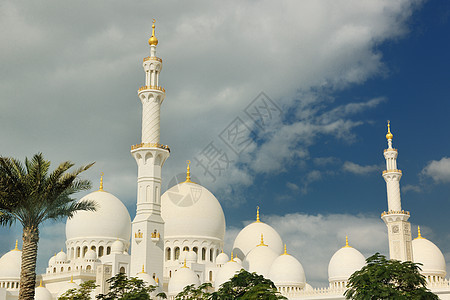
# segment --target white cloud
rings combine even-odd
[[[296,184],[291,182],[287,182],[286,184],[286,188],[287,186],[290,190],[295,191],[297,191],[301,188]]]
[[[372,165],[362,166],[358,164],[348,161],[346,161],[343,165],[342,167],[344,171],[360,175],[364,175],[377,171],[381,171],[382,167],[378,165]]]
[[[401,191],[404,193],[412,192],[416,192],[417,193],[422,191],[422,188],[419,186],[409,184],[401,186]]]
[[[450,182],[450,158],[448,157],[443,157],[438,161],[434,160],[429,162],[423,169],[421,172],[422,175],[430,177],[437,183],[445,183]]]

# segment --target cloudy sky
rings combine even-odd
[[[404,174],[401,182],[403,209],[411,211],[413,229],[421,225],[423,234],[437,244],[450,262],[450,238],[448,216],[450,209],[450,141],[449,137],[450,53],[450,4],[446,1],[275,1],[170,2],[136,1],[38,1],[6,1],[0,3],[0,155],[21,158],[41,152],[54,163],[70,159],[78,164],[97,162],[84,176],[98,186],[100,171],[105,173],[105,189],[116,195],[126,204],[133,219],[135,212],[137,167],[129,152],[130,146],[140,142],[141,105],[135,91],[145,83],[141,59],[149,54],[148,40],[153,17],[157,20],[158,56],[164,59],[160,81],[167,95],[161,110],[161,142],[171,147],[171,155],[164,167],[163,190],[184,176],[186,160],[192,160],[191,170],[197,181],[212,191],[224,207],[228,230],[225,250],[230,250],[234,235],[254,218],[256,205],[261,206],[262,220],[278,229],[289,250],[303,263],[308,283],[326,285],[328,260],[344,243],[345,237],[367,257],[377,251],[387,254],[386,228],[379,216],[387,207],[385,184],[383,179],[386,121],[391,120],[395,148],[399,149],[398,165]],[[38,267],[42,273],[50,256],[64,247],[64,223],[46,223],[41,232]],[[21,234],[19,226],[0,230],[0,254],[10,251]]]

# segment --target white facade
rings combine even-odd
[[[50,258],[46,272],[37,278],[43,280],[36,289],[36,299],[55,299],[70,288],[75,288],[84,281],[95,280],[98,287],[94,294],[105,293],[109,290],[106,280],[120,272],[157,286],[157,291],[165,291],[171,300],[186,285],[210,282],[215,289],[242,269],[263,275],[274,282],[281,293],[291,299],[342,299],[349,276],[364,265],[364,256],[357,250],[349,246],[348,242],[331,257],[328,269],[329,287],[313,289],[307,282],[307,277],[300,261],[288,253],[280,235],[269,225],[260,220],[258,208],[256,221],[243,228],[234,241],[231,259],[223,251],[226,225],[223,210],[217,198],[203,186],[191,181],[189,163],[185,182],[175,185],[161,196],[161,178],[162,168],[170,152],[168,147],[160,144],[160,107],[165,98],[165,91],[160,84],[159,77],[162,67],[162,60],[155,55],[158,42],[153,24],[152,36],[149,40],[151,56],[144,58],[145,85],[139,89],[138,96],[142,105],[142,139],[140,144],[133,146],[131,152],[138,166],[137,185],[136,216],[132,222],[128,210],[118,198],[103,190],[103,179],[99,190],[82,198],[95,201],[98,206],[96,212],[79,212],[66,223],[66,252],[62,249]],[[414,261],[423,264],[422,273],[426,276],[429,288],[443,299],[450,299],[450,284],[446,276],[446,264],[440,248],[420,235],[412,241],[411,236],[410,213],[402,210],[399,183],[402,173],[397,167],[397,150],[392,147],[393,136],[388,125],[388,147],[384,152],[387,167],[382,176],[386,180],[388,211],[381,215],[388,228],[388,238],[391,258]],[[15,248],[0,258],[0,300],[18,298],[21,253],[16,244]]]

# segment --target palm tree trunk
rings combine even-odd
[[[20,283],[19,300],[27,300],[34,299],[36,282],[36,265],[37,253],[39,237],[39,231],[37,227],[31,226],[24,226],[23,231],[23,242],[22,257],[21,268]]]

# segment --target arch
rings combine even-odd
[[[171,278],[172,272],[173,271],[169,271],[169,278]]]
[[[62,266],[60,269],[60,272],[63,272],[64,270],[64,268]]]
[[[189,247],[188,246],[184,246],[183,249],[183,251],[189,251]]]
[[[53,273],[56,273],[56,267],[53,268]]]
[[[213,279],[213,272],[211,271],[209,271],[209,281],[212,281]]]
[[[212,247],[210,250],[210,257],[209,258],[210,262],[213,262],[214,258],[214,250]]]
[[[71,271],[71,267],[68,267],[68,271]]]
[[[162,155],[160,154],[156,156],[155,161],[155,165],[161,166],[159,165],[161,165]]]
[[[202,249],[202,260],[205,261],[206,259],[206,249],[204,246]]]
[[[171,260],[171,249],[172,248],[168,247],[166,249],[166,261]]]
[[[107,248],[106,254],[109,255],[111,252],[111,248],[109,245]]]
[[[96,251],[96,246],[91,246],[91,251],[92,249],[95,253]]]
[[[145,155],[144,162],[144,164],[147,164],[148,160],[152,158],[154,156],[149,152],[148,151]]]
[[[91,270],[92,269],[91,265],[87,265],[86,270]]]
[[[80,256],[80,249],[79,245],[76,249],[76,257],[79,258]]]
[[[104,252],[104,247],[102,246],[101,245],[98,249],[98,257],[102,257]]]
[[[119,273],[125,274],[125,267],[121,266],[123,267],[120,267]]]
[[[192,251],[193,250],[197,255],[198,253],[198,247],[193,247]]]
[[[176,247],[174,251],[175,259],[176,260],[178,260],[180,255],[180,248],[178,247]]]
[[[88,248],[87,246],[86,246],[83,247],[82,257],[85,257],[86,252],[87,254]]]

